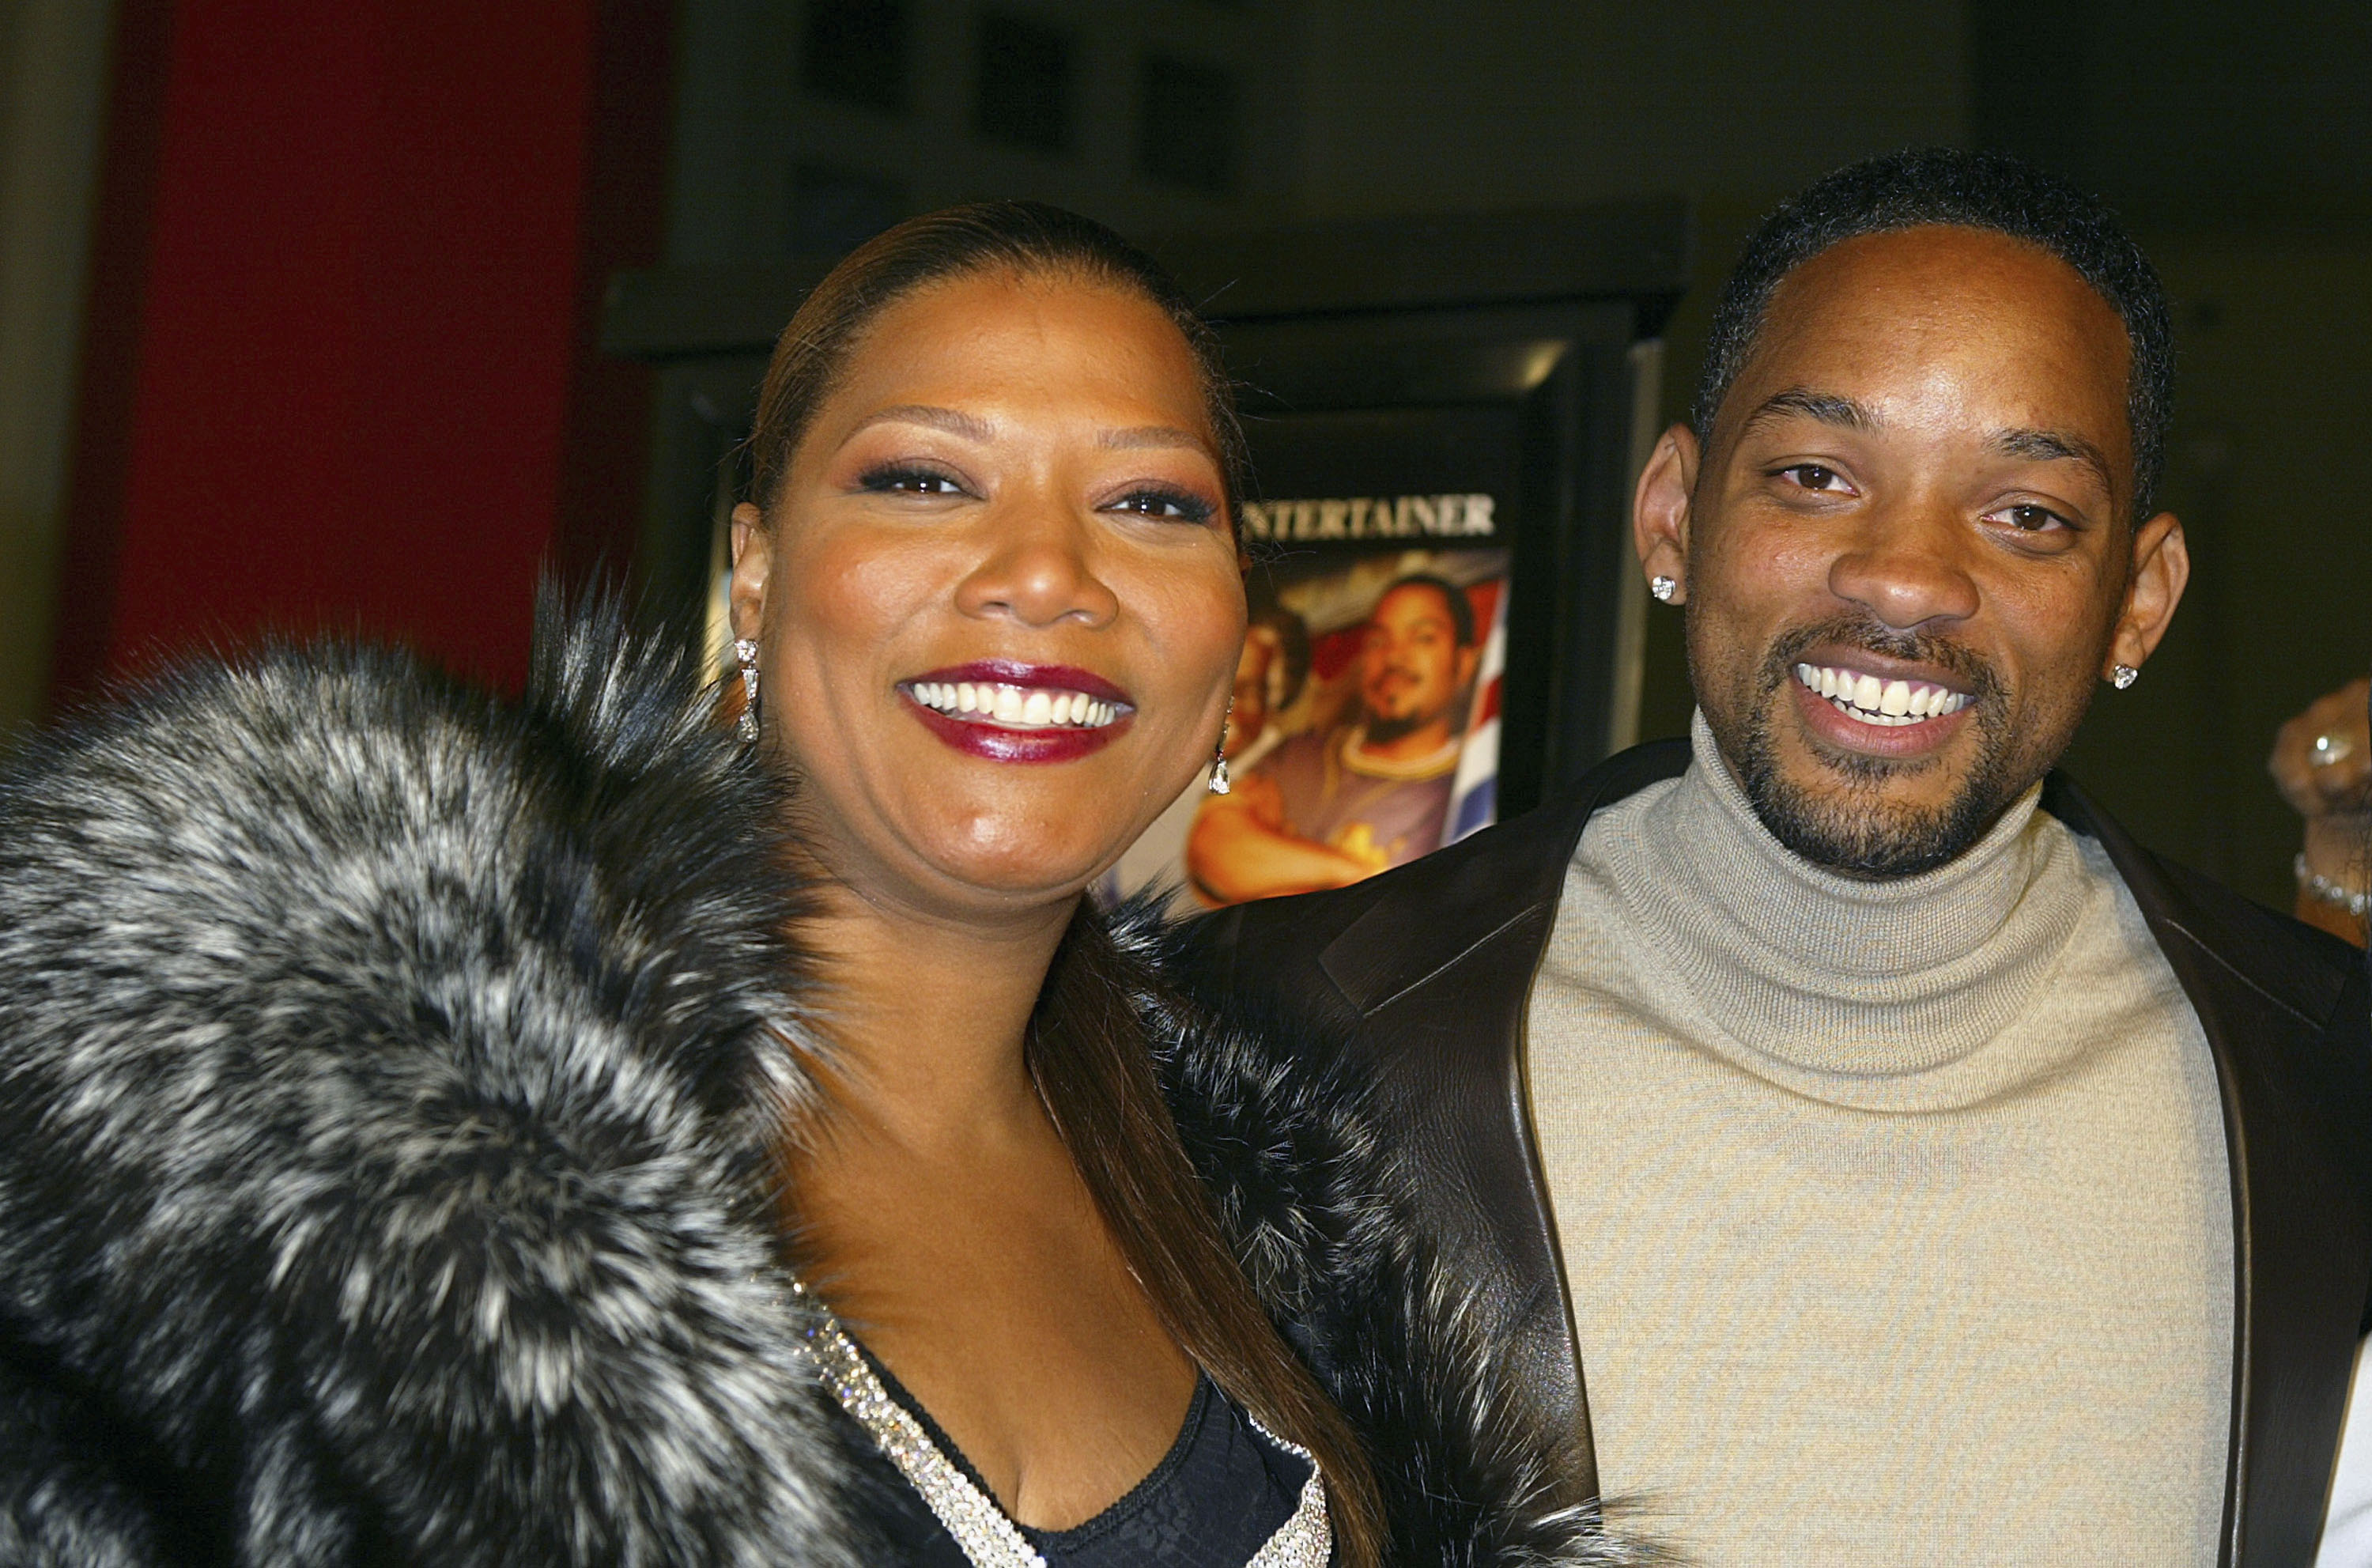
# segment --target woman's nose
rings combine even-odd
[[[1029,626],[1050,626],[1070,618],[1094,627],[1110,621],[1119,610],[1117,597],[1096,571],[1092,523],[1048,502],[1017,498],[996,507],[983,521],[984,550],[958,589],[958,605],[967,615],[1006,616]]]

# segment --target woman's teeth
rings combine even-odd
[[[1798,664],[1794,670],[1798,682],[1857,721],[1883,726],[1901,726],[1955,713],[1968,705],[1972,696],[1934,685],[1897,679],[1883,682],[1872,675],[1842,668]]]
[[[1008,728],[1101,727],[1113,724],[1121,712],[1118,704],[1075,691],[997,683],[916,681],[904,688],[916,702],[948,715],[978,717]]]

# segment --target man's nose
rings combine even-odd
[[[1118,613],[1117,596],[1096,570],[1092,522],[1050,498],[1027,494],[1003,500],[982,520],[983,552],[958,589],[958,607],[969,615],[1006,616],[1029,626],[1050,626],[1071,617],[1094,626],[1110,622]]]
[[[1964,553],[1977,543],[1973,524],[1957,517],[1949,508],[1931,502],[1908,502],[1866,513],[1855,535],[1831,562],[1828,583],[1836,597],[1862,606],[1890,630],[1910,631],[1936,621],[1967,619],[1976,613],[1981,597]]]

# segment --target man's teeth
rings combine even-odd
[[[1795,674],[1799,682],[1858,721],[1883,726],[1907,726],[1958,712],[1973,700],[1970,694],[1926,683],[1898,679],[1883,682],[1874,676],[1843,668],[1813,666],[1807,663],[1796,666]]]
[[[905,687],[916,702],[949,715],[972,715],[1010,728],[1101,727],[1113,724],[1121,712],[1118,704],[1075,691],[997,683],[917,681]]]

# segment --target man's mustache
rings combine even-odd
[[[1816,645],[1830,645],[1937,668],[1965,688],[1979,703],[1999,695],[2004,686],[1988,661],[1962,645],[1942,636],[1892,629],[1869,615],[1844,615],[1787,632],[1773,644],[1762,671],[1763,690],[1775,690],[1790,679],[1803,654]]]

